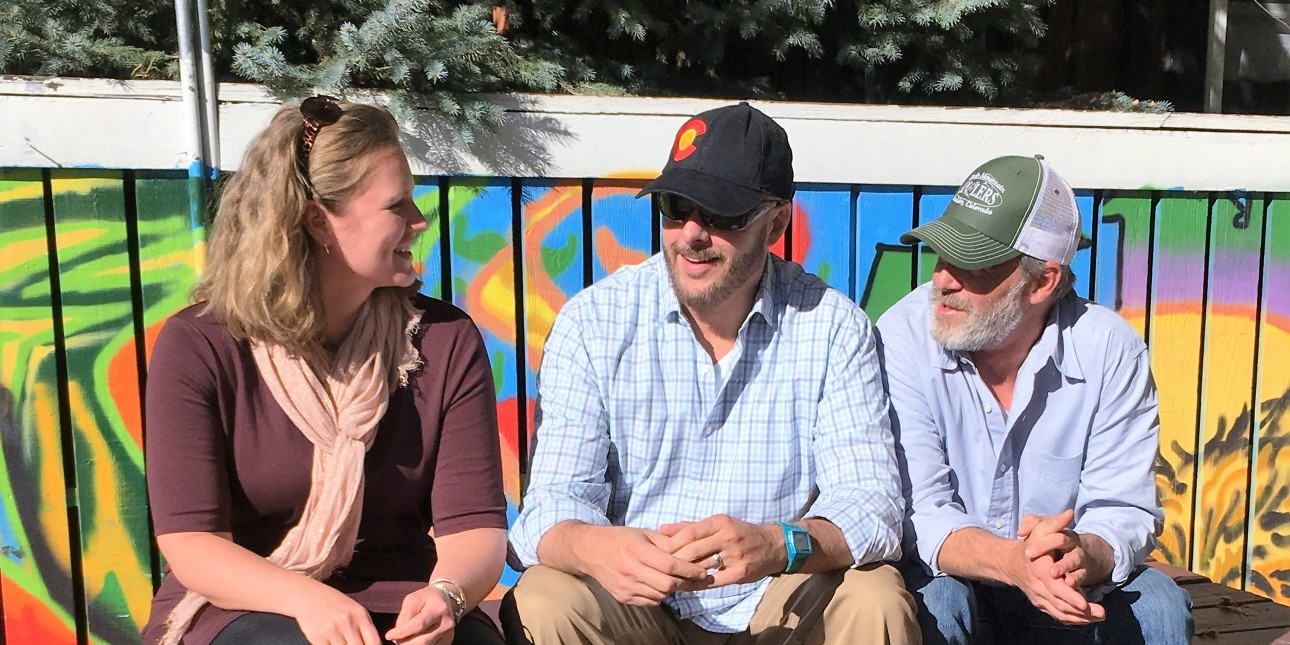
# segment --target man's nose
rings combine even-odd
[[[694,241],[707,242],[709,235],[709,231],[700,222],[697,214],[688,218],[682,227],[683,238],[688,242]]]
[[[961,289],[962,285],[954,274],[951,265],[939,258],[932,273],[932,286],[937,289],[945,291],[953,291]]]

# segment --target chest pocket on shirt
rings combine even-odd
[[[1073,508],[1078,497],[1083,460],[1083,454],[1067,457],[1063,457],[1046,453],[1036,452],[1023,459],[1020,470],[1023,478],[1021,486],[1021,512],[1052,515],[1068,508]]]
[[[1073,486],[1078,484],[1083,464],[1083,455],[1079,454],[1068,457],[1064,457],[1038,452],[1028,456],[1031,458],[1023,460],[1022,469],[1034,476],[1053,483]]]

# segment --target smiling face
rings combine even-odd
[[[934,271],[930,295],[931,305],[930,334],[946,350],[966,352],[989,351],[1003,346],[1019,327],[1031,303],[1032,281],[1019,269],[1019,258],[986,269],[969,270],[956,267],[939,259]]]
[[[368,294],[376,288],[392,286],[405,287],[413,284],[418,277],[410,250],[418,235],[428,227],[427,222],[413,201],[413,179],[404,153],[398,147],[387,147],[369,153],[357,162],[371,166],[358,191],[334,213],[321,209],[326,218],[331,237],[328,250],[318,256],[326,279],[341,282],[345,289]]]
[[[662,236],[664,256],[673,288],[680,303],[691,310],[702,310],[731,303],[738,294],[747,295],[754,292],[761,277],[770,243],[780,235],[787,219],[787,206],[782,204],[741,231],[718,231],[705,228],[694,215],[681,223],[664,217]]]

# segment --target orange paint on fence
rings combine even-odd
[[[518,504],[520,498],[519,481],[520,483],[519,468],[520,459],[518,437],[516,433],[500,432],[501,442],[503,481],[507,498]],[[510,398],[497,403],[498,426],[503,429],[518,428],[518,399]]]
[[[75,644],[77,640],[75,631],[43,602],[35,598],[17,585],[4,585],[4,637],[6,642],[15,643],[48,645]]]
[[[628,248],[620,244],[611,229],[606,226],[602,226],[595,231],[593,243],[596,255],[601,261],[606,270],[606,274],[611,274],[624,266],[638,264],[649,258],[648,254],[637,250]]]
[[[126,341],[119,350],[109,361],[107,368],[107,386],[117,414],[136,446],[142,449],[142,418],[139,374],[137,368],[137,347],[133,338]]]

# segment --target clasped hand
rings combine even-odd
[[[304,600],[295,618],[310,645],[379,645],[383,642],[366,609],[341,592],[320,584],[310,598]],[[400,645],[432,645],[436,643],[451,643],[456,626],[447,599],[441,590],[427,586],[405,597],[394,627],[385,634],[385,638]]]
[[[784,569],[786,554],[781,530],[773,525],[752,524],[724,515],[715,515],[698,521],[664,524],[656,531],[627,527],[601,527],[584,557],[588,563],[588,572],[618,601],[627,605],[657,606],[671,593],[678,591],[693,591],[755,581]]]
[[[1088,602],[1081,588],[1090,582],[1089,566],[1092,560],[1083,542],[1084,537],[1070,529],[1075,514],[1071,508],[1051,517],[1031,515],[1023,516],[1017,535],[1024,540],[1020,545],[1021,554],[1013,580],[1035,606],[1064,624],[1081,625],[1102,621],[1105,617],[1105,609],[1100,603]]]

